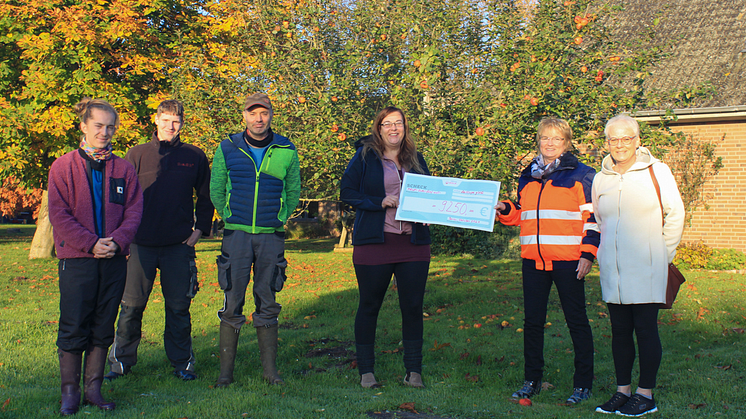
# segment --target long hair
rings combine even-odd
[[[80,119],[81,123],[85,124],[92,115],[92,109],[97,109],[112,113],[115,117],[115,127],[119,128],[119,117],[118,113],[114,107],[106,101],[101,99],[93,99],[89,97],[85,97],[73,107]]]
[[[415,143],[411,135],[406,117],[401,109],[392,106],[388,106],[379,112],[374,119],[371,129],[371,135],[363,144],[362,156],[364,156],[372,149],[381,159],[384,154],[384,141],[380,134],[381,123],[387,116],[398,111],[402,116],[404,134],[401,143],[399,153],[399,161],[405,169],[420,173],[422,173],[423,169],[420,164],[418,157]]]

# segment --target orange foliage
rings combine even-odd
[[[29,189],[21,185],[17,178],[11,176],[5,179],[0,189],[0,216],[12,217],[17,216],[19,212],[26,210],[32,210],[34,218],[37,218],[42,197],[42,190],[37,188]]]

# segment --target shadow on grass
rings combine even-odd
[[[160,286],[155,287],[146,311],[138,364],[129,376],[104,385],[105,398],[118,402],[117,410],[106,414],[112,418],[141,416],[146,411],[154,417],[239,417],[246,411],[251,417],[402,418],[434,419],[503,417],[507,416],[567,418],[593,414],[591,405],[602,403],[614,390],[614,377],[609,320],[600,293],[597,270],[587,279],[587,303],[596,345],[596,395],[588,407],[573,409],[558,406],[572,391],[573,354],[571,341],[555,290],[550,298],[544,351],[547,363],[544,380],[555,387],[542,392],[531,409],[514,405],[508,398],[523,380],[522,335],[517,329],[523,327],[521,266],[519,261],[498,261],[460,257],[437,257],[432,260],[425,298],[425,318],[423,374],[427,388],[421,392],[404,386],[400,315],[397,292],[389,288],[380,313],[376,341],[376,376],[384,387],[374,392],[360,389],[354,354],[354,318],[359,298],[350,254],[333,254],[334,239],[288,240],[290,267],[287,288],[277,295],[282,305],[278,368],[288,384],[280,389],[264,384],[255,332],[250,322],[241,329],[233,385],[227,389],[212,389],[219,372],[219,322],[215,314],[222,305],[223,294],[216,284],[215,268],[201,270],[203,288],[192,303],[192,333],[199,377],[196,382],[182,382],[173,376],[162,342],[164,310]],[[736,417],[743,412],[743,290],[743,276],[686,272],[689,288],[682,289],[676,306],[659,317],[665,355],[658,380],[661,408],[672,417],[693,418],[723,413]],[[55,417],[59,399],[59,377],[54,345],[57,317],[53,279],[38,280],[41,276],[54,275],[53,264],[48,263],[50,271],[32,271],[30,263],[17,257],[2,260],[7,273],[0,278],[4,319],[0,333],[6,343],[0,346],[0,379],[5,399],[11,399],[7,413],[25,417]],[[201,263],[214,264],[213,254],[219,251],[220,240],[203,239],[197,248]],[[17,246],[28,245],[32,231],[23,238],[16,237]],[[244,312],[248,317],[254,308],[248,293]],[[721,383],[732,383],[727,394],[721,391]],[[400,406],[410,402],[418,414]],[[694,411],[688,403],[705,404]]]

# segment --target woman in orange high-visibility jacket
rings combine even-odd
[[[540,393],[544,366],[543,345],[548,298],[552,284],[556,285],[574,347],[575,357],[574,390],[566,403],[575,404],[590,398],[593,378],[593,339],[586,312],[584,278],[591,268],[599,244],[599,234],[592,210],[591,186],[596,171],[581,163],[568,151],[571,147],[572,131],[566,120],[549,118],[541,121],[537,129],[537,143],[539,154],[521,174],[518,189],[518,202],[503,201],[497,204],[498,220],[505,225],[520,225],[525,320],[524,325],[524,385],[513,394],[513,398],[529,398]]]

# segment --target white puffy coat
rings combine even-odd
[[[604,158],[601,171],[595,176],[592,188],[592,199],[595,215],[601,234],[597,257],[599,265],[603,300],[608,303],[625,304],[660,303],[665,301],[668,266],[674,257],[683,232],[685,209],[673,174],[667,165],[653,157],[645,147],[637,149],[637,160],[625,174],[619,174],[612,169],[613,163],[610,155]],[[651,164],[659,184],[666,223],[663,229],[659,200],[648,168]]]

